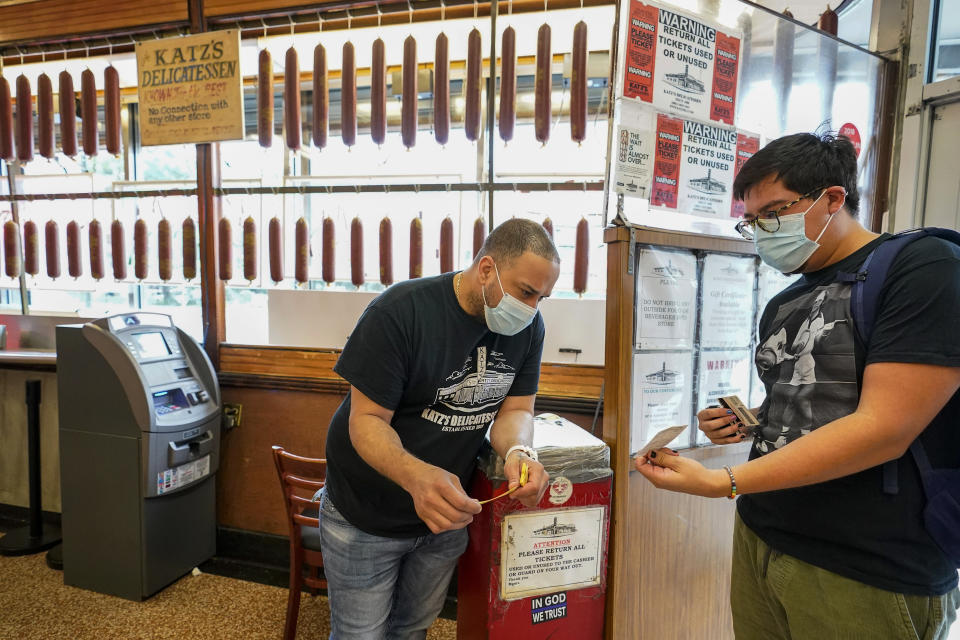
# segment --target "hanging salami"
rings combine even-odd
[[[322,271],[321,275],[324,282],[328,284],[335,282],[335,226],[332,218],[326,217],[322,223]]]
[[[55,128],[54,121],[54,103],[52,83],[48,75],[44,73],[38,77],[37,112],[38,150],[41,156],[48,159],[54,158],[55,154],[54,132]]]
[[[328,81],[328,72],[325,48],[319,44],[314,48],[314,59],[312,89],[313,108],[312,119],[312,134],[314,147],[322,149],[327,145],[328,132],[329,110]]]
[[[419,218],[415,218],[411,221],[410,230],[409,257],[409,279],[422,277],[423,252],[422,231],[422,222]]]
[[[453,223],[450,217],[446,217],[441,223],[440,232],[440,243],[439,247],[440,269],[441,273],[447,273],[453,271],[454,257],[454,232]]]
[[[196,226],[192,217],[186,217],[182,224],[182,250],[183,272],[184,278],[188,281],[193,280],[196,276],[196,254],[197,250],[196,233]]]
[[[370,128],[372,141],[379,146],[385,142],[387,126],[386,72],[385,45],[382,39],[378,38],[374,41],[372,48],[371,81],[370,95],[371,107],[371,121]]]
[[[482,54],[481,49],[481,34],[475,27],[468,36],[468,44],[466,68],[465,95],[465,106],[464,125],[466,138],[471,141],[478,140],[480,131],[481,109]]]
[[[88,226],[88,245],[91,276],[98,281],[104,277],[103,254],[103,238],[101,226],[97,219],[93,219]]]
[[[21,73],[16,82],[17,89],[16,96],[16,116],[17,136],[16,140],[17,158],[20,162],[27,162],[32,160],[34,139],[32,94],[29,79]]]
[[[283,266],[283,255],[282,246],[283,242],[282,233],[282,225],[278,217],[273,217],[269,223],[268,241],[269,247],[270,272],[271,278],[274,283],[279,283],[284,279]]]
[[[415,145],[418,125],[418,71],[416,41],[411,35],[404,40],[404,53],[402,71],[401,137],[404,145],[408,150]]]
[[[272,145],[274,122],[274,106],[273,91],[274,77],[272,63],[272,56],[268,50],[264,49],[259,52],[258,69],[257,98],[257,107],[258,139],[261,147],[268,148]]]
[[[341,79],[341,136],[344,143],[347,147],[351,147],[356,143],[357,121],[357,96],[355,51],[354,46],[351,42],[347,42],[343,45]]]
[[[300,76],[299,64],[297,51],[293,46],[286,51],[285,60],[284,87],[284,112],[287,148],[294,151],[300,150],[301,145],[301,109]]]
[[[125,239],[123,223],[119,220],[114,220],[111,225],[111,254],[113,273],[115,280],[122,280],[126,278],[127,274],[127,265],[125,251]]]
[[[379,229],[379,247],[380,269],[380,282],[385,286],[390,286],[393,282],[393,259],[392,246],[393,240],[392,223],[388,217],[384,217],[381,221]]]
[[[70,221],[66,228],[68,267],[68,274],[74,278],[79,278],[82,274],[81,241],[79,224],[75,221]]]
[[[436,141],[441,145],[445,145],[449,141],[450,117],[449,50],[449,42],[447,37],[444,33],[440,33],[436,40],[434,70],[434,133]]]
[[[146,221],[141,218],[136,220],[134,227],[134,265],[135,269],[134,273],[136,278],[141,281],[146,279],[148,275],[149,262],[148,249],[148,231]]]
[[[158,222],[157,235],[158,263],[158,273],[161,281],[166,282],[172,279],[172,232],[171,225],[168,219],[163,218]]]
[[[514,132],[516,117],[516,98],[517,88],[516,65],[516,33],[512,27],[507,27],[502,34],[500,95],[498,129],[500,137],[505,143],[511,140]]]
[[[104,72],[105,135],[107,152],[115,156],[119,155],[121,151],[121,108],[119,78],[116,68],[111,65],[106,68]]]
[[[309,278],[309,257],[310,253],[309,240],[309,230],[307,222],[302,216],[297,221],[295,227],[295,245],[296,249],[295,260],[295,279],[297,283],[304,284],[308,282]]]
[[[256,280],[258,271],[257,268],[257,234],[256,223],[252,216],[248,216],[243,223],[243,266],[244,278],[250,282]]]
[[[359,288],[364,282],[364,263],[363,240],[363,230],[362,223],[359,217],[354,217],[351,223],[351,280],[353,285]]]
[[[218,225],[218,256],[219,278],[224,281],[228,281],[232,279],[232,226],[228,218],[220,218]]]
[[[85,69],[81,75],[81,117],[83,152],[89,157],[95,156],[98,152],[99,142],[97,96],[95,76],[90,69]]]
[[[76,99],[72,75],[67,71],[62,71],[59,75],[59,94],[58,98],[59,104],[61,147],[63,154],[72,158],[77,155],[76,116]]]

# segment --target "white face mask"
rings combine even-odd
[[[806,237],[804,220],[806,215],[816,204],[823,195],[825,190],[806,211],[779,217],[780,227],[776,232],[768,232],[757,226],[755,230],[754,242],[759,256],[768,265],[784,273],[792,273],[799,269],[813,254],[820,247],[819,241],[836,213],[831,214],[817,238],[813,241]]]
[[[495,263],[494,265],[498,283],[504,296],[496,307],[491,307],[486,304],[484,288],[480,288],[484,304],[484,314],[487,326],[493,332],[507,336],[512,336],[518,333],[530,325],[538,310],[525,304],[504,291],[499,278],[499,273]]]

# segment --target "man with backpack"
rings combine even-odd
[[[755,242],[760,259],[780,271],[802,276],[768,303],[758,325],[758,345],[779,334],[784,357],[765,358],[759,373],[768,395],[758,411],[759,424],[747,463],[714,470],[663,448],[637,460],[637,469],[657,487],[710,497],[743,497],[738,501],[730,597],[737,640],[829,638],[906,638],[945,640],[960,604],[957,568],[960,564],[960,245],[960,233],[931,229],[904,235],[874,234],[858,223],[857,157],[848,139],[795,133],[773,141],[744,164],[734,183],[734,196],[744,201],[746,213],[736,229]],[[733,444],[747,437],[729,410],[710,408],[698,412],[699,427],[714,444]]]

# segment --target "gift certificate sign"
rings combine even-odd
[[[699,17],[653,3],[631,0],[629,6],[625,53],[623,96],[650,103],[659,110],[709,121],[717,121],[733,125],[736,106],[741,41],[739,33]]]
[[[754,286],[756,263],[754,258],[709,253],[704,259],[703,286],[700,344],[701,348],[729,347],[734,348],[749,348],[754,331]]]

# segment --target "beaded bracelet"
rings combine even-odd
[[[727,498],[733,500],[737,495],[737,487],[735,478],[731,468],[728,466],[724,466],[723,468],[728,474],[730,479],[731,487],[730,494]]]

